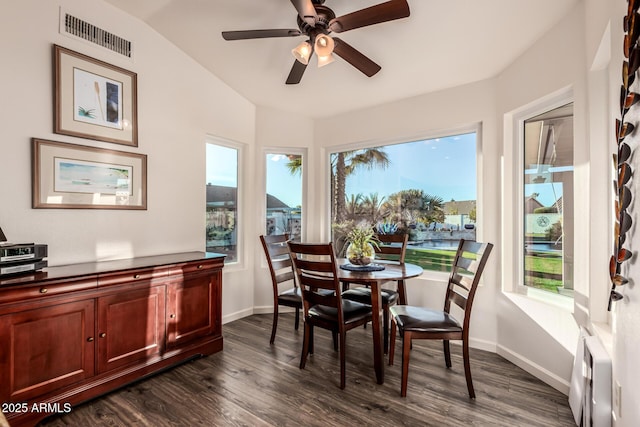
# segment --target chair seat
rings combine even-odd
[[[433,310],[422,307],[399,305],[390,308],[390,311],[396,322],[400,331],[421,332],[444,332],[462,332],[462,326],[454,317],[443,311],[439,310]]]
[[[371,306],[367,304],[363,304],[355,301],[342,300],[343,314],[345,324],[356,323],[367,318],[371,319]],[[317,305],[310,308],[307,315],[312,319],[316,319],[323,322],[330,323],[337,323],[338,315],[337,308],[321,305]]]
[[[300,290],[296,287],[297,288],[292,288],[287,290],[283,292],[278,295],[278,303],[281,305],[299,306],[300,307],[302,306],[302,302]]]
[[[365,304],[371,304],[371,289],[367,287],[359,287],[357,288],[347,290],[342,293],[342,298],[346,300],[354,301],[359,302]],[[399,294],[397,291],[386,289],[381,289],[381,299],[382,305],[387,306],[391,305],[396,304],[399,298]]]
[[[301,295],[300,288],[297,287],[286,290],[278,295],[278,304],[293,307],[302,307],[302,299]],[[324,289],[320,289],[316,292],[322,295],[328,295],[333,294],[333,291]]]

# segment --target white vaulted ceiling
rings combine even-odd
[[[297,29],[295,7],[287,0],[105,0],[145,22],[238,92],[255,104],[304,114],[310,117],[324,117],[494,77],[568,13],[579,0],[409,0],[411,17],[340,33],[341,38],[380,65],[383,69],[370,79],[340,58],[326,67],[317,68],[315,58],[310,63],[299,85],[284,85],[294,60],[290,52],[304,37],[225,41],[221,36],[221,31],[259,29]],[[383,2],[379,0],[326,0],[325,4],[339,16]]]

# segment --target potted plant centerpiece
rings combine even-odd
[[[375,247],[378,247],[377,239],[373,229],[369,224],[360,224],[350,231],[347,236],[347,240],[349,243],[346,252],[347,257],[350,263],[354,265],[368,265],[375,259]]]

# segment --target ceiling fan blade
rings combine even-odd
[[[339,38],[333,37],[335,44],[333,52],[342,58],[356,68],[369,77],[371,77],[381,70],[381,66],[377,64],[357,50]]]
[[[265,29],[263,30],[252,30],[230,31],[222,31],[222,37],[226,40],[235,40],[256,39],[261,38],[284,37],[294,37],[302,34],[298,29]]]
[[[314,6],[311,0],[291,0],[291,2],[295,7],[301,19],[308,23],[310,26],[314,27],[317,19],[317,14]]]
[[[297,60],[295,60],[285,84],[298,84],[301,80],[304,73],[307,67],[308,66],[302,63]]]
[[[406,0],[392,0],[366,8],[332,19],[329,24],[329,29],[334,32],[338,33],[375,24],[408,17],[410,14],[409,6]]]

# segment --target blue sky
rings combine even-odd
[[[381,198],[404,189],[419,189],[430,195],[441,197],[445,201],[453,200],[476,200],[476,142],[475,133],[467,134],[387,146],[383,147],[391,163],[386,169],[360,170],[348,177],[346,184],[346,195],[362,193],[365,197],[376,192]]]
[[[475,133],[465,134],[393,145],[383,146],[391,164],[385,169],[376,168],[372,170],[360,169],[348,177],[346,184],[346,195],[361,193],[365,196],[375,193],[380,197],[385,197],[402,189],[420,189],[428,194],[441,197],[444,201],[457,200],[475,200],[477,196],[476,145]],[[302,202],[302,180],[300,176],[292,176],[286,167],[289,160],[286,156],[279,154],[268,154],[266,160],[267,176],[267,192],[290,206],[299,206]],[[228,186],[237,186],[237,153],[235,149],[207,144],[207,182]],[[525,196],[535,191],[541,194],[539,199],[545,206],[549,206],[563,193],[559,185],[544,184],[532,187],[528,184],[525,188]]]

